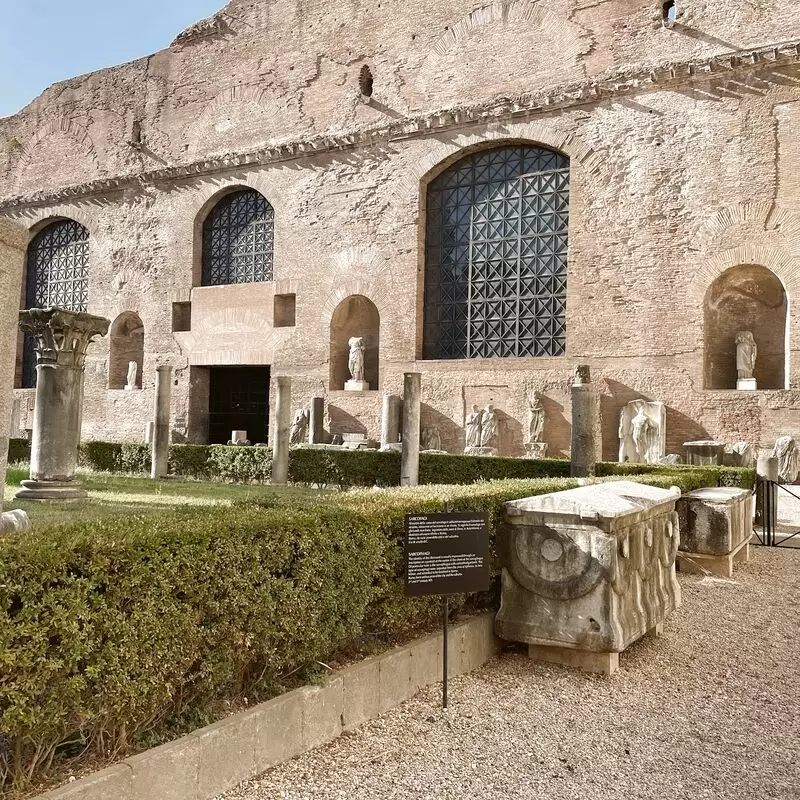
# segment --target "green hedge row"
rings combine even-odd
[[[282,690],[289,676],[362,641],[405,636],[436,620],[438,600],[405,598],[401,581],[404,514],[443,510],[488,512],[492,540],[505,501],[573,487],[579,482],[566,478],[482,482],[471,486],[428,486],[415,489],[361,490],[326,495],[323,502],[272,499],[270,503],[176,511],[157,516],[108,519],[47,529],[0,541],[0,788],[24,788],[44,776],[51,765],[126,753],[207,721],[213,712],[245,696],[256,702]],[[718,483],[719,469],[696,469],[639,477],[645,483],[688,490]]]
[[[400,485],[400,454],[393,452],[330,450],[299,448],[290,451],[289,480],[294,483],[344,488]],[[492,458],[459,455],[421,454],[419,482],[423,484],[472,484],[478,481],[554,477],[569,477],[570,463],[564,459],[542,459]],[[240,483],[265,482],[270,479],[272,450],[266,447],[233,447],[217,445],[171,445],[168,468],[172,474],[190,478]],[[146,473],[150,471],[150,448],[146,445],[92,441],[81,444],[80,464],[99,472]],[[608,462],[599,462],[597,466],[597,477],[649,474],[673,474],[681,470],[695,468]],[[752,484],[751,471],[718,467],[718,484],[737,485],[741,482]],[[26,460],[29,456],[29,441],[12,439],[9,451],[9,462]]]

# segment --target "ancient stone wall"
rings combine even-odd
[[[680,0],[677,24],[662,26],[659,3],[646,0],[499,2],[477,7],[467,2],[248,2],[234,0],[215,18],[190,28],[166,51],[126,65],[55,85],[15,117],[0,121],[0,211],[35,231],[54,217],[74,218],[90,229],[90,312],[114,319],[126,311],[139,315],[145,334],[142,392],[108,390],[109,340],[98,343],[87,367],[84,436],[140,440],[151,413],[156,365],[174,365],[173,424],[175,440],[202,436],[203,400],[189,391],[201,392],[213,364],[271,364],[272,375],[291,374],[294,403],[325,395],[332,431],[361,430],[378,439],[381,396],[401,393],[404,370],[423,373],[422,426],[437,426],[446,450],[462,447],[465,408],[492,401],[500,413],[502,451],[521,455],[529,395],[539,390],[549,418],[543,436],[555,454],[567,452],[570,435],[569,383],[575,363],[589,363],[600,400],[603,457],[615,457],[619,408],[638,396],[667,403],[667,451],[679,452],[682,441],[710,436],[769,445],[778,433],[800,433],[797,294],[800,289],[800,143],[800,52],[796,44],[772,47],[800,29],[800,6],[789,0],[756,3]],[[536,143],[562,151],[571,158],[566,354],[562,357],[465,361],[419,361],[423,259],[424,186],[450,162],[471,150],[511,141]],[[765,266],[782,282],[789,300],[786,388],[746,393],[705,389],[705,304],[709,288],[726,270],[743,265]],[[243,185],[260,191],[275,208],[274,283],[198,288],[201,220],[224,192]],[[360,394],[330,389],[331,322],[337,307],[353,294],[368,298],[380,314],[378,390]],[[274,322],[275,296],[296,296],[295,326]],[[191,302],[191,330],[173,333],[173,304]],[[362,98],[358,76],[365,64],[372,71],[374,94]]]

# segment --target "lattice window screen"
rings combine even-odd
[[[273,273],[274,210],[267,200],[259,193],[253,190],[245,190],[226,196],[214,208],[204,223],[203,235],[202,286],[272,281]]]
[[[85,227],[73,220],[64,220],[50,224],[36,235],[28,247],[27,260],[26,308],[58,307],[69,310],[86,312],[88,308],[89,233]],[[26,335],[24,344],[22,386],[26,388],[33,388],[36,384],[35,355],[32,336]]]
[[[479,152],[456,163],[429,185],[427,198],[426,254],[423,357],[441,359],[563,355],[565,348],[565,317],[569,176],[568,157],[536,146],[507,146]]]

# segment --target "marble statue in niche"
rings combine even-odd
[[[498,454],[498,417],[493,405],[489,404],[482,411],[477,404],[473,406],[465,421],[465,445],[464,453],[470,455],[494,456]]]
[[[441,440],[441,436],[438,429],[433,426],[427,426],[422,429],[420,440],[421,438],[421,451],[429,451],[442,452]]]
[[[480,439],[481,447],[497,448],[497,442],[498,426],[497,415],[491,403],[483,411],[481,419],[481,424]]]
[[[477,405],[473,405],[471,411],[467,416],[465,426],[465,449],[481,447],[481,423],[482,413]]]
[[[309,411],[303,408],[299,408],[296,413],[290,431],[290,445],[299,445],[306,442],[309,422]]]
[[[365,378],[365,349],[363,337],[351,337],[348,341],[349,350],[348,361],[348,367],[351,377],[345,384],[345,390],[352,391],[368,391],[370,387]]]
[[[666,409],[663,403],[639,399],[630,402],[622,409],[618,433],[620,442],[619,462],[646,463],[658,463],[666,455],[665,438]]]
[[[528,435],[524,443],[528,458],[545,458],[547,451],[547,443],[541,441],[547,417],[544,407],[538,393],[534,393],[533,397],[528,400],[529,407],[528,412]]]
[[[126,387],[123,387],[127,390],[132,390],[136,388],[138,369],[138,365],[136,361],[130,360],[128,366]]]
[[[758,349],[751,331],[739,331],[736,336],[737,390],[753,390],[757,388],[754,373]]]

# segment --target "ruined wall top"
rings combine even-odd
[[[476,6],[473,0],[385,0],[379,5],[350,0],[232,0],[221,11],[180,33],[169,48],[140,60],[55,84],[15,116],[0,120],[0,198],[48,192],[91,181],[140,173],[314,136],[369,129],[412,116],[632,74],[637,71],[776,43],[800,27],[800,5],[794,0],[743,3],[739,0],[679,0],[678,22],[664,26],[661,0],[601,0],[591,5],[579,0],[497,0]],[[373,94],[365,98],[360,77],[365,66],[372,72]]]

